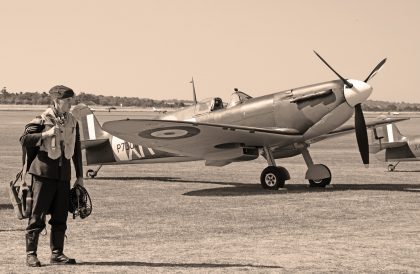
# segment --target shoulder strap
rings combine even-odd
[[[25,166],[26,162],[27,153],[26,148],[25,146],[22,146],[22,166]]]
[[[22,172],[21,170],[20,174],[22,181],[22,186],[23,186],[27,185],[26,180],[25,181],[28,167],[27,169],[27,151],[25,146],[22,146]]]

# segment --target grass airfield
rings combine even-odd
[[[354,135],[351,134],[312,145],[310,151],[315,162],[325,164],[330,168],[333,177],[331,187],[324,189],[309,188],[304,178],[306,166],[301,156],[277,160],[277,164],[288,168],[292,178],[282,191],[266,191],[259,186],[259,175],[267,163],[262,159],[250,162],[232,164],[222,168],[205,167],[203,162],[142,165],[104,166],[96,179],[85,179],[85,185],[93,201],[93,214],[84,220],[69,217],[65,253],[77,259],[79,264],[74,266],[49,266],[49,234],[40,238],[38,256],[44,266],[38,269],[28,269],[25,265],[24,229],[27,221],[17,221],[9,204],[6,185],[20,168],[20,150],[18,139],[23,130],[23,126],[40,111],[0,111],[0,154],[0,177],[3,184],[0,193],[0,273],[168,273],[247,273],[297,273],[354,272],[409,273],[420,272],[420,168],[417,162],[401,163],[395,172],[386,172],[387,163],[378,162],[372,154],[370,168],[366,169],[361,162]],[[98,112],[100,122],[144,115],[138,112]],[[420,134],[419,120],[414,119],[398,124],[402,133]]]

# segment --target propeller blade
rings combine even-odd
[[[385,59],[384,59],[376,66],[365,80],[364,82],[366,82],[373,78],[376,74],[382,67],[385,63],[387,59],[386,57]]]
[[[354,85],[349,82],[334,70],[320,55],[314,50],[314,52],[324,63],[325,64],[339,77],[346,86],[348,88],[352,88],[353,86]]]
[[[357,104],[356,106],[355,104],[355,129],[356,137],[360,154],[363,162],[366,165],[370,164],[369,163],[369,149],[368,138],[365,120],[361,106],[361,104]]]

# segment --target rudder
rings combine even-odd
[[[73,108],[72,113],[79,122],[81,129],[81,140],[84,141],[100,139],[108,139],[109,134],[103,130],[99,122],[95,116],[90,108],[86,105],[81,103],[77,105]]]
[[[370,153],[377,153],[383,149],[399,147],[405,145],[407,142],[407,138],[403,135],[401,133],[398,128],[394,123],[390,123],[372,128],[370,141],[369,148]]]
[[[400,142],[404,140],[405,138],[406,137],[402,135],[397,126],[393,123],[389,124],[383,125],[382,126],[376,127],[372,130],[372,141],[373,143],[378,142],[383,142],[387,143]]]

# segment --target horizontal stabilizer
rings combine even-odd
[[[407,143],[407,142],[384,142],[380,143],[374,143],[369,145],[369,152],[372,153],[376,153],[383,149],[394,148],[402,147],[408,144]]]
[[[388,161],[406,161],[415,160],[416,158],[412,151],[407,143],[406,142],[403,146],[397,147],[392,147],[384,149],[379,151],[375,156],[378,160],[387,162]]]
[[[84,149],[94,147],[100,145],[110,140],[107,138],[103,139],[99,139],[89,140],[82,140],[81,143],[81,148]]]

